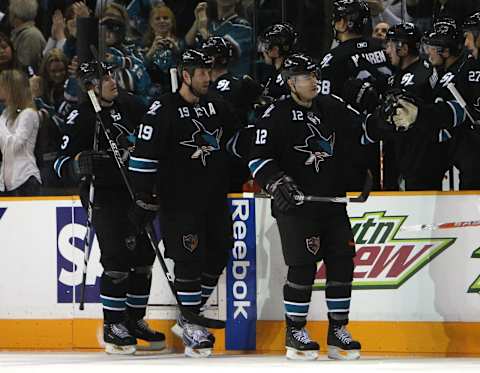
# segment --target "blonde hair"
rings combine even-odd
[[[167,6],[163,4],[158,4],[151,8],[149,15],[148,29],[146,33],[144,38],[144,42],[145,46],[151,46],[155,37],[155,34],[151,26],[151,23],[156,14],[160,14],[161,16],[165,16],[171,19],[172,23],[172,27],[170,31],[171,36],[176,39],[176,19],[174,14],[172,10]]]
[[[34,108],[34,106],[30,89],[29,82],[25,74],[19,70],[13,69],[5,70],[0,73],[0,87],[6,95],[5,110],[9,119],[15,120],[21,111],[27,108]]]
[[[53,94],[53,85],[48,70],[49,67],[52,62],[59,62],[63,63],[65,67],[65,71],[67,72],[69,63],[68,59],[63,52],[63,51],[57,48],[53,48],[45,54],[42,60],[40,65],[39,74],[42,78],[42,96],[47,97],[47,101],[51,103],[53,102],[52,97],[48,97],[49,94]],[[66,74],[65,78],[68,76]]]

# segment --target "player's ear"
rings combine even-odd
[[[187,69],[183,69],[182,72],[182,81],[183,81],[187,84],[191,84],[191,78],[189,72],[188,73]]]
[[[291,91],[295,91],[294,82],[293,77],[289,77],[291,78],[288,78],[287,83]]]

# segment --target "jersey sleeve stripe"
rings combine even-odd
[[[60,156],[54,163],[54,170],[60,179],[61,177],[61,169],[63,165],[67,160],[71,158],[70,156]]]
[[[240,134],[240,132],[237,132],[227,143],[227,150],[232,154],[241,159],[242,158],[240,154],[239,155],[236,149],[237,142]]]
[[[248,165],[251,172],[253,178],[255,178],[255,177],[257,173],[261,169],[268,163],[272,161],[273,161],[273,159],[269,159],[265,160],[261,159],[255,159],[251,161],[250,161]]]
[[[129,161],[129,165],[128,169],[131,171],[146,173],[153,173],[157,172],[157,167],[158,161],[149,159],[145,159],[141,158],[131,157]]]
[[[367,126],[367,122],[371,116],[371,114],[370,113],[362,123],[363,133],[361,137],[361,144],[364,145],[372,144],[376,142],[368,135]]]

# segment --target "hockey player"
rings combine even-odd
[[[464,50],[465,39],[462,32],[453,21],[439,20],[434,26],[434,30],[424,37],[424,41],[429,58],[433,65],[444,71],[443,75],[441,76],[434,92],[436,101],[449,101],[454,99],[447,87],[448,83],[453,83],[472,109],[473,113],[476,117],[479,113],[473,108],[478,107],[478,97],[480,97],[480,79],[476,78],[480,73],[480,65],[476,59]],[[448,144],[449,152],[448,157],[460,171],[460,189],[480,189],[480,166],[477,160],[480,156],[480,136],[479,129],[469,120],[463,126],[459,126],[458,121],[447,121],[445,117],[439,117],[442,128],[457,127],[447,131],[442,130],[440,140]]]
[[[166,257],[174,260],[175,285],[178,297],[184,307],[197,313],[213,291],[227,262],[228,254],[232,246],[232,222],[227,203],[227,195],[229,182],[226,144],[240,125],[224,100],[219,100],[208,95],[212,59],[203,52],[189,49],[182,54],[179,71],[182,82],[179,92],[164,95],[152,103],[142,121],[136,145],[129,164],[130,174],[137,193],[137,200],[151,200],[155,186],[160,204],[160,218]],[[177,328],[182,330],[186,356],[201,357],[210,356],[215,338],[206,328],[187,322],[180,314]],[[142,206],[136,205],[136,214],[142,222]]]
[[[234,77],[229,70],[229,64],[234,56],[234,49],[232,44],[228,40],[221,37],[210,37],[203,45],[203,51],[213,58],[213,66],[211,74],[212,81],[209,91],[220,96],[228,102],[240,121],[244,127],[229,143],[231,163],[230,167],[231,181],[229,191],[234,193],[243,191],[243,184],[248,180],[250,173],[246,163],[247,159],[242,159],[236,148],[238,147],[243,148],[251,143],[251,137],[253,129],[253,125],[249,125],[253,119],[252,117],[254,105],[258,102],[264,88],[247,75],[242,78]]]
[[[148,341],[151,348],[162,349],[165,345],[165,338],[163,334],[150,329],[144,319],[151,287],[151,272],[154,259],[154,252],[148,244],[145,236],[138,234],[136,248],[132,251],[127,246],[125,240],[133,230],[127,216],[128,208],[131,200],[112,155],[106,138],[101,131],[98,135],[98,151],[92,149],[96,124],[96,115],[91,103],[86,101],[70,112],[65,122],[67,129],[63,134],[61,148],[57,159],[54,164],[57,175],[68,184],[79,183],[79,191],[84,208],[87,209],[89,197],[89,184],[92,176],[95,175],[94,192],[93,225],[97,235],[101,255],[100,261],[104,269],[100,284],[100,297],[103,305],[104,325],[104,339],[107,354],[133,354],[136,350],[136,338]],[[102,63],[101,67],[95,62],[81,64],[78,75],[84,89],[94,89],[102,108],[100,115],[106,127],[110,132],[124,158],[127,159],[135,144],[137,119],[144,113],[144,106],[130,95],[119,94],[115,81],[112,77],[110,67]],[[100,68],[102,73],[99,80],[97,72]]]
[[[440,161],[445,152],[438,140],[438,128],[429,125],[413,127],[411,131],[396,134],[394,138],[395,163],[404,182],[404,190],[441,190],[443,176],[445,172],[445,163]],[[438,79],[438,74],[429,62],[424,60],[419,56],[421,44],[421,34],[417,27],[409,23],[393,25],[387,32],[386,41],[386,52],[392,64],[396,69],[395,74],[389,78],[389,89],[402,90],[410,93],[425,104],[433,104],[433,89]],[[398,178],[395,190],[398,189]]]
[[[374,85],[377,91],[382,94],[385,90],[388,77],[392,73],[381,41],[364,36],[367,26],[370,21],[370,14],[368,6],[364,0],[336,0],[333,4],[333,18],[332,22],[335,34],[335,38],[339,41],[339,45],[326,54],[321,62],[321,94],[333,94],[345,98],[349,81],[353,79],[360,79]],[[356,150],[352,160],[350,175],[351,181],[348,190],[359,190],[363,182],[366,169],[371,169],[374,176],[376,188],[380,187],[379,150],[379,145],[361,146],[352,142],[351,147]]]
[[[255,180],[273,196],[272,215],[276,218],[280,234],[284,259],[288,267],[287,281],[284,286],[284,300],[286,319],[286,357],[293,359],[315,359],[318,355],[319,345],[310,339],[305,328],[318,261],[324,260],[327,270],[326,296],[329,324],[327,340],[329,357],[335,359],[357,359],[360,355],[361,344],[353,339],[347,329],[352,286],[355,250],[355,244],[345,205],[333,203],[319,203],[303,204],[298,199],[303,193],[324,196],[344,196],[349,175],[345,165],[351,154],[349,136],[360,142],[363,117],[357,112],[351,109],[338,97],[330,95],[318,95],[318,78],[317,67],[311,58],[303,54],[294,54],[285,59],[282,72],[282,77],[291,91],[291,97],[277,101],[268,108],[256,125],[256,133],[249,166]],[[382,123],[374,114],[364,123],[367,128],[375,128]]]
[[[272,74],[265,83],[264,96],[268,96],[274,99],[278,99],[289,94],[289,89],[283,81],[281,74],[281,67],[284,60],[293,51],[297,41],[298,34],[290,23],[279,23],[270,26],[263,31],[259,38],[259,44],[258,49],[262,53],[265,63],[272,67]]]

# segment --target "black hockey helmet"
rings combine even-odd
[[[317,79],[320,77],[320,70],[314,60],[309,56],[305,54],[301,53],[298,53],[287,56],[283,62],[282,66],[281,75],[284,82],[288,82],[286,81],[293,76],[298,75],[302,75],[309,74],[313,72],[316,75]]]
[[[402,23],[393,26],[388,29],[386,36],[386,42],[390,41],[402,43],[406,43],[409,47],[412,53],[418,54],[420,47],[422,35],[418,28],[414,24],[410,23]]]
[[[370,19],[370,12],[369,8],[367,4],[364,0],[335,0],[333,4],[333,21],[336,22],[344,18],[347,20],[347,27],[349,31],[362,34]]]
[[[458,28],[455,22],[452,22],[452,20],[447,18],[438,20],[434,25],[433,30],[425,34],[422,40],[426,46],[435,47],[442,49],[447,48],[449,49],[451,54],[456,55],[460,54],[464,47],[465,38],[462,32]]]
[[[227,65],[234,56],[234,47],[232,43],[228,40],[222,37],[217,36],[213,36],[208,38],[202,45],[202,49],[206,54],[214,59],[214,62],[223,65]]]
[[[202,50],[188,49],[183,52],[181,56],[180,62],[181,70],[187,67],[200,68],[212,68],[213,64],[213,58],[203,51]]]
[[[91,62],[84,62],[79,65],[77,74],[82,86],[85,87],[90,84],[98,85],[100,81],[100,78],[112,73],[114,69],[113,65],[105,62],[89,61]]]
[[[475,31],[480,32],[480,12],[477,12],[466,19],[461,28],[465,31]]]
[[[292,52],[293,48],[297,41],[298,37],[298,33],[291,24],[287,23],[278,23],[268,27],[260,34],[259,39],[259,51],[267,51],[276,46],[278,47],[281,55],[286,55]]]

